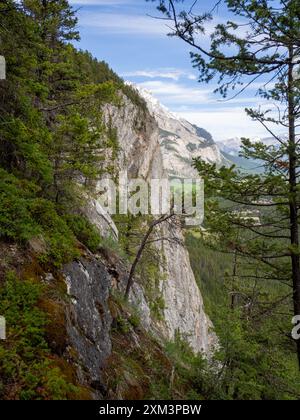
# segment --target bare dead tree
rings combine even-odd
[[[128,298],[132,286],[134,281],[134,276],[138,265],[141,259],[146,246],[150,243],[167,240],[168,241],[179,242],[178,238],[174,237],[165,237],[150,239],[151,235],[156,227],[160,225],[165,222],[170,221],[174,217],[174,213],[169,213],[171,214],[161,216],[157,219],[153,220],[150,224],[144,236],[143,237],[139,246],[130,270],[126,286],[125,297]]]

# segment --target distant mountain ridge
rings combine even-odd
[[[133,84],[129,83],[145,101],[150,114],[155,118],[159,128],[160,143],[164,167],[170,177],[185,178],[190,178],[197,177],[198,173],[193,167],[193,159],[199,157],[209,163],[215,163],[218,167],[235,165],[241,171],[252,173],[262,173],[263,169],[261,163],[243,158],[239,156],[241,141],[239,137],[226,140],[223,142],[215,142],[212,135],[205,129],[189,122],[172,112],[166,107],[160,103],[158,99],[153,96],[151,92]],[[272,143],[275,139],[265,139],[266,142]],[[253,140],[261,140],[258,138]]]
[[[169,176],[182,178],[193,177],[197,177],[197,172],[192,166],[193,159],[199,157],[210,163],[215,163],[219,166],[232,164],[221,152],[219,146],[215,143],[211,134],[203,128],[194,125],[173,113],[158,101],[150,92],[139,87],[134,86],[146,102],[151,115],[155,118],[160,130],[160,141],[162,152],[164,166]]]
[[[263,162],[246,159],[237,155],[232,155],[225,153],[227,152],[222,151],[222,155],[229,161],[236,166],[237,169],[243,171],[241,172],[246,172],[250,174],[256,174],[263,173],[264,169],[262,165],[262,163]]]
[[[230,138],[217,143],[222,152],[224,152],[228,155],[233,156],[239,156],[239,154],[241,146],[241,137],[233,137],[235,138]],[[255,142],[262,142],[267,145],[272,145],[276,144],[276,140],[272,137],[263,138],[257,137],[249,139]]]

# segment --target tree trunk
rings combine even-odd
[[[125,295],[126,298],[128,298],[133,282],[134,274],[135,274],[136,268],[141,258],[146,245],[149,238],[152,232],[154,227],[153,224],[151,224],[139,247],[139,248],[133,263],[128,277],[126,290]]]
[[[164,215],[159,218],[160,219],[155,220],[150,224],[148,229],[142,240],[133,263],[127,280],[127,284],[125,294],[125,296],[126,300],[129,296],[130,291],[134,280],[134,276],[136,269],[137,266],[142,256],[144,250],[148,242],[149,238],[152,233],[154,228],[158,225],[164,222],[173,217],[173,212],[172,212],[168,215]]]
[[[292,248],[291,253],[292,269],[293,291],[293,295],[294,315],[300,315],[300,269],[299,246],[298,208],[297,201],[297,151],[295,125],[295,100],[294,96],[293,53],[293,49],[291,46],[290,51],[290,59],[288,79],[288,89],[289,119],[289,188],[290,196],[289,200],[290,216],[290,237]],[[300,340],[296,341],[299,368],[300,371]]]

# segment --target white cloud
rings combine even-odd
[[[111,34],[129,34],[136,35],[140,34],[147,35],[166,35],[169,31],[169,30],[163,21],[154,19],[150,17],[142,15],[135,15],[107,13],[97,13],[83,12],[80,17],[80,21],[79,22],[81,26],[88,27],[92,29],[109,32]]]
[[[174,82],[170,82],[157,80],[146,81],[137,84],[148,91],[149,91],[167,106],[172,107],[174,112],[187,111],[194,111],[196,106],[202,108],[214,106],[218,109],[222,107],[226,110],[229,108],[236,107],[238,104],[245,107],[259,107],[257,106],[267,103],[258,97],[250,97],[240,96],[226,101],[215,94],[213,92],[216,86],[214,85],[208,85],[204,89],[200,84],[190,85],[188,86],[182,83],[176,83],[176,80],[174,76]]]
[[[264,128],[257,122],[252,121],[246,114],[243,108],[239,107],[233,108],[221,108],[207,112],[203,111],[195,112],[197,111],[185,112],[177,112],[180,116],[193,123],[208,130],[213,136],[216,141],[221,141],[229,138],[240,137],[265,137],[269,135]]]
[[[152,70],[140,70],[128,72],[122,74],[122,77],[142,77],[151,79],[160,78],[167,79],[171,79],[175,81],[177,81],[181,78],[186,78],[190,80],[197,80],[197,76],[191,73],[180,69],[170,68],[160,68],[162,69]]]
[[[266,103],[261,101],[256,97],[241,97],[225,103],[220,102],[213,93],[214,86],[210,86],[206,89],[189,86],[179,83],[154,80],[138,84],[143,88],[149,91],[173,112],[191,122],[210,131],[218,142],[228,138],[245,136],[254,137],[264,137],[268,134],[262,126],[257,122],[252,121],[245,112],[245,107],[250,106],[257,108],[260,104],[266,106]]]
[[[139,86],[149,91],[164,103],[168,105],[181,105],[202,104],[206,103],[210,100],[210,96],[211,90],[206,89],[202,89],[190,87],[177,83],[169,82],[156,81],[150,81],[139,83]]]

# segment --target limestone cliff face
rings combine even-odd
[[[119,171],[123,170],[127,170],[129,177],[133,178],[138,176],[147,179],[154,170],[159,178],[163,176],[163,167],[159,139],[159,129],[155,120],[146,109],[142,109],[130,101],[126,96],[122,95],[121,100],[121,105],[117,107],[109,105],[105,107],[104,112],[105,120],[117,130],[117,134],[119,146],[119,151],[117,161]]]
[[[104,256],[88,254],[86,257],[72,263],[65,267],[63,271],[70,299],[67,312],[67,328],[70,345],[78,356],[78,374],[82,383],[92,388],[96,398],[105,395],[105,382],[102,377],[102,370],[111,353],[111,338],[112,318],[109,303],[109,296],[113,289],[123,291],[129,270],[118,257],[110,255]],[[173,339],[178,331],[191,345],[195,352],[203,352],[209,355],[217,341],[216,337],[211,330],[212,325],[204,310],[203,301],[192,271],[188,253],[185,247],[182,229],[179,224],[164,223],[157,234],[163,237],[174,237],[176,241],[159,241],[156,246],[162,257],[158,263],[163,274],[159,287],[165,303],[162,321],[151,319],[151,312],[143,287],[143,279],[137,279],[132,289],[130,300],[138,306],[143,327],[154,334],[160,339]],[[104,111],[106,121],[117,130],[119,152],[116,164],[118,172],[126,170],[130,178],[141,177],[145,179],[166,177],[168,169],[164,164],[159,127],[150,112],[141,109],[124,96],[122,106],[107,106]],[[93,224],[97,227],[103,236],[112,236],[116,241],[118,235],[117,228],[108,214],[104,214],[98,201],[93,196],[82,210]]]
[[[139,297],[135,299],[138,303],[142,301],[141,312],[146,315],[146,327],[160,331],[165,338],[172,339],[178,330],[190,343],[196,352],[201,351],[209,353],[216,342],[216,337],[211,331],[212,325],[204,310],[203,301],[192,271],[187,250],[184,245],[184,239],[181,227],[176,224],[166,223],[162,228],[161,237],[175,238],[175,241],[164,241],[156,243],[161,255],[163,277],[160,286],[165,305],[164,314],[164,321],[158,326],[149,321],[149,311],[146,307],[145,300],[141,298],[141,293],[139,289]],[[124,105],[118,108],[108,107],[106,113],[113,125],[117,130],[120,151],[118,163],[120,170],[127,170],[131,177],[138,176],[147,179],[168,177],[168,168],[165,164],[166,161],[163,156],[164,150],[161,144],[160,130],[153,116],[148,112],[142,112],[126,98],[124,98]]]
[[[191,268],[188,252],[184,245],[184,240],[181,228],[175,224],[168,224],[162,227],[164,236],[175,237],[179,241],[164,241],[161,246],[162,251],[165,258],[164,270],[166,280],[161,282],[161,288],[165,303],[163,329],[164,333],[168,338],[173,339],[176,331],[180,332],[181,336],[185,338],[196,352],[200,351],[208,355],[210,354],[217,341],[216,337],[212,330],[212,323],[206,314],[204,309],[202,296],[195,280],[194,274]]]
[[[156,99],[152,95],[149,91],[135,87],[141,96],[145,99],[150,113],[155,120],[159,128],[159,139],[164,168],[171,177],[182,178],[197,177],[197,172],[192,165],[194,158],[200,157],[207,162],[214,163],[218,166],[231,164],[228,160],[224,158],[218,146],[213,140],[212,136],[205,130],[194,125],[171,112]]]

